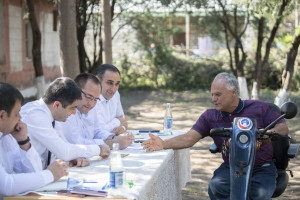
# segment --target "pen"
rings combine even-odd
[[[161,131],[159,130],[139,130],[139,133],[150,133],[148,132],[154,133],[158,133]]]
[[[105,189],[107,185],[107,181],[104,186],[103,185],[102,190],[106,190]]]
[[[99,182],[89,181],[85,181],[82,183],[97,183]]]

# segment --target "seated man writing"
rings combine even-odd
[[[85,159],[94,156],[100,156],[107,158],[110,153],[110,149],[106,146],[99,146],[95,144],[86,145],[72,144],[61,138],[55,129],[55,121],[65,121],[71,115],[76,113],[76,108],[81,97],[81,90],[71,78],[61,77],[52,82],[41,99],[26,104],[22,107],[21,112],[22,119],[27,125],[32,144],[38,152],[43,163],[43,168],[45,168],[55,159],[54,156],[65,161],[70,161],[70,166],[76,165],[77,166],[84,166],[89,165],[89,161]]]
[[[215,105],[215,109],[209,109],[204,112],[193,126],[187,133],[167,140],[163,140],[156,136],[150,135],[150,140],[146,141],[142,144],[147,151],[155,151],[163,149],[179,149],[191,147],[201,139],[210,135],[210,130],[213,128],[223,127],[227,128],[232,127],[232,122],[235,117],[245,117],[257,119],[257,129],[262,129],[279,117],[279,113],[264,102],[256,100],[240,100],[239,93],[238,81],[233,75],[226,73],[220,73],[215,78],[211,86],[212,103]],[[262,143],[261,147],[256,153],[255,162],[250,185],[250,199],[263,200],[271,199],[276,186],[277,170],[272,160],[273,154],[272,143]],[[218,169],[214,173],[209,185],[208,194],[212,200],[219,199],[230,199],[230,180],[229,157],[229,149],[226,148],[227,139],[219,137],[213,137],[214,141],[218,148],[223,150],[222,155],[224,161]],[[269,131],[273,131],[283,135],[288,134],[288,128],[283,118]]]
[[[78,75],[75,79],[76,83],[81,90],[82,99],[78,100],[78,104],[76,114],[71,116],[64,122],[58,122],[56,125],[56,130],[67,139],[70,143],[79,144],[96,144],[101,146],[103,145],[112,147],[112,143],[119,143],[120,148],[124,149],[131,144],[134,140],[134,136],[130,133],[122,134],[117,136],[113,133],[101,129],[99,123],[99,118],[97,114],[93,108],[94,108],[99,98],[98,98],[101,92],[101,88],[99,80],[94,75],[86,73]]]
[[[31,144],[28,136],[27,135],[27,128],[25,124],[19,120],[21,119],[19,112],[23,101],[24,100],[22,94],[15,88],[9,84],[0,82],[0,158],[0,200],[5,196],[9,196],[18,194],[24,192],[37,189],[44,186],[52,181],[56,181],[62,177],[68,175],[66,163],[60,160],[58,160],[49,165],[46,170],[42,170],[42,164],[39,156]]]

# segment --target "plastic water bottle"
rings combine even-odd
[[[121,155],[119,149],[119,144],[117,143],[113,143],[113,149],[111,153],[110,164],[110,194],[113,195],[120,195],[123,188],[124,182],[124,170]]]
[[[164,120],[164,134],[171,135],[172,135],[173,118],[172,115],[171,107],[170,103],[167,103],[166,106],[166,108]]]

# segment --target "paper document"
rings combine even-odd
[[[134,143],[132,144],[125,149],[127,150],[143,150],[143,145],[142,147],[141,143]]]

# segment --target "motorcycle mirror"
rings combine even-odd
[[[290,119],[296,116],[297,112],[297,107],[294,103],[290,102],[287,102],[282,105],[280,111],[281,109],[281,114],[284,115],[284,118],[289,119]]]

